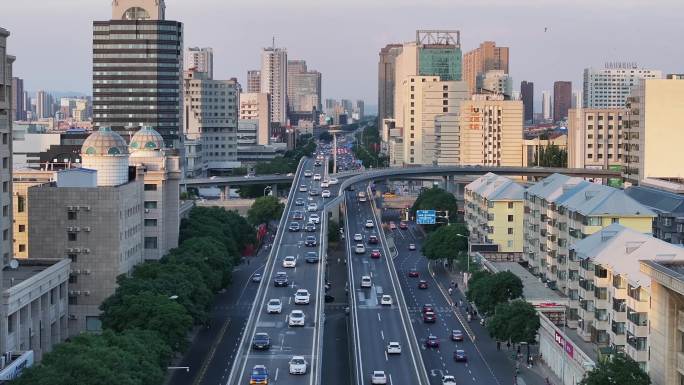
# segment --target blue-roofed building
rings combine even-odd
[[[626,189],[625,192],[630,197],[653,210],[657,215],[653,222],[653,227],[652,232],[655,237],[674,244],[684,244],[684,196],[661,190],[654,188],[639,186],[633,186]]]

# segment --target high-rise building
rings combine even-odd
[[[28,91],[24,91],[23,94],[24,117],[25,121],[29,119],[29,116],[32,112],[32,100]]]
[[[517,99],[513,97],[512,82],[512,78],[502,70],[490,70],[483,74],[478,74],[476,84],[477,84],[476,88],[478,93],[487,94],[497,94],[504,95],[506,99]]]
[[[38,90],[36,94],[36,113],[38,119],[44,119],[54,117],[54,99],[52,95],[42,90]]]
[[[261,57],[261,92],[269,94],[271,110],[271,122],[275,123],[279,123],[284,126],[287,122],[287,86],[288,82],[287,75],[287,50],[283,48],[270,47],[263,49]]]
[[[364,118],[365,114],[365,104],[363,100],[357,100],[354,107],[353,111],[354,115],[356,115],[355,119],[357,120],[361,120]]]
[[[509,47],[496,47],[496,43],[492,41],[485,41],[477,48],[464,54],[463,59],[463,79],[468,85],[468,89],[470,93],[474,93],[478,92],[477,87],[477,79],[478,75],[484,75],[487,71],[494,70],[499,70],[506,74],[509,73]]]
[[[378,68],[378,127],[381,127],[382,119],[394,118],[394,103],[396,60],[398,55],[402,52],[403,44],[389,44],[380,50]]]
[[[213,53],[213,49],[209,47],[199,48],[201,47],[191,47],[186,50],[184,58],[184,70],[187,71],[193,69],[197,72],[202,72],[207,74],[207,78],[211,80],[214,78]]]
[[[542,91],[542,118],[545,120],[550,120],[551,118],[552,107],[551,102],[551,97],[549,91]]]
[[[579,109],[569,109],[568,120],[568,168],[596,168],[621,170],[623,149],[621,143],[623,142],[624,128],[628,121],[626,109]]]
[[[525,122],[532,122],[534,119],[534,82],[522,81],[520,87],[521,93],[521,97],[523,102],[524,110],[524,118]]]
[[[261,70],[249,70],[247,73],[247,88],[246,93],[261,93]]]
[[[256,123],[256,127],[253,125],[242,125],[245,127],[244,131],[249,131],[249,138],[254,138],[248,142],[244,139],[241,142],[238,136],[238,145],[265,145],[269,144],[270,132],[270,111],[268,94],[264,93],[240,93],[239,117],[240,121],[250,121]]]
[[[320,72],[316,71],[308,71],[306,61],[302,60],[288,60],[287,79],[287,91],[288,111],[295,112],[310,112],[315,110],[320,112],[322,110],[321,103],[322,77]]]
[[[580,92],[574,91],[572,93],[571,108],[575,109],[577,108],[581,108],[582,104],[583,106],[582,99],[582,95]]]
[[[185,119],[184,136],[191,140],[200,140],[203,152],[203,160],[208,163],[208,170],[226,170],[234,167],[234,163],[237,159],[237,127],[239,116],[238,110],[239,98],[238,84],[236,79],[224,80],[210,80],[204,72],[187,71],[184,76],[184,110]]]
[[[16,77],[12,77],[12,112],[11,116],[13,120],[18,121],[25,120],[26,118],[25,114],[24,99],[24,83],[23,79]]]
[[[559,122],[567,119],[568,111],[571,107],[572,91],[571,81],[554,81],[553,108],[553,114],[554,122]]]
[[[684,170],[681,166],[684,162],[684,153],[681,149],[681,143],[684,143],[684,127],[680,118],[681,113],[684,102],[684,79],[643,79],[638,86],[634,88],[627,100],[627,104],[629,124],[625,131],[623,178],[632,184],[638,184],[644,179],[684,179]]]
[[[626,99],[635,87],[638,86],[640,79],[658,79],[662,78],[662,72],[658,70],[639,68],[636,63],[606,63],[605,68],[586,68],[583,73],[583,107],[594,109],[623,108],[626,103]]]
[[[0,141],[0,157],[2,161],[2,168],[0,168],[0,178],[3,188],[0,192],[0,206],[2,206],[3,215],[0,221],[0,231],[3,235],[0,239],[0,254],[2,258],[0,261],[0,267],[6,267],[13,255],[13,251],[12,202],[12,181],[11,172],[13,168],[12,159],[12,101],[11,97],[12,87],[12,66],[15,58],[7,54],[7,39],[9,35],[8,31],[0,27],[0,136],[2,136],[2,141]],[[2,277],[2,272],[0,272],[0,280]]]
[[[112,4],[112,19],[108,21],[93,21],[93,127],[109,127],[122,134],[128,140],[140,127],[151,126],[162,135],[167,146],[180,147],[183,97],[181,93],[183,60],[183,23],[165,19],[165,0],[115,0]]]

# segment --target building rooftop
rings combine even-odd
[[[544,199],[550,202],[554,201],[566,191],[572,188],[584,180],[579,177],[572,177],[562,174],[554,173],[535,184],[527,189],[527,193]]]
[[[639,186],[633,186],[624,190],[626,194],[637,201],[659,213],[672,213],[684,216],[684,196],[654,188]]]
[[[559,198],[555,200],[555,203],[586,216],[615,215],[630,216],[634,215],[639,216],[656,216],[655,212],[630,197],[622,190],[599,184],[582,181],[575,186],[565,191]]]
[[[525,188],[508,178],[491,173],[487,173],[466,186],[466,189],[470,190],[479,195],[491,201],[506,200],[523,200]]]
[[[601,265],[624,277],[633,284],[646,287],[650,287],[650,278],[640,270],[639,260],[657,260],[663,263],[677,263],[684,262],[684,248],[672,244],[615,223],[571,245],[570,249],[574,251],[579,259],[590,259],[593,263]]]
[[[8,266],[3,271],[2,277],[3,285],[3,290],[17,285],[48,269],[61,261],[57,259],[27,259],[23,260],[17,260],[19,265],[15,270]]]

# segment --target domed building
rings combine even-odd
[[[103,127],[88,136],[84,142],[81,149],[81,154],[83,167],[89,169],[97,170],[97,186],[116,186],[124,184],[128,182],[129,151],[125,140],[117,133],[107,127]]]

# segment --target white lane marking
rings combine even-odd
[[[276,371],[274,381],[277,382],[279,373],[279,368],[276,368]]]
[[[386,350],[384,353],[386,361],[388,361],[388,355]]]
[[[391,384],[393,384],[392,377],[390,373],[389,378],[390,385]]]
[[[381,322],[381,317],[379,313],[377,313],[377,317],[379,322]]]
[[[385,340],[384,333],[381,329],[381,337],[383,341]]]

